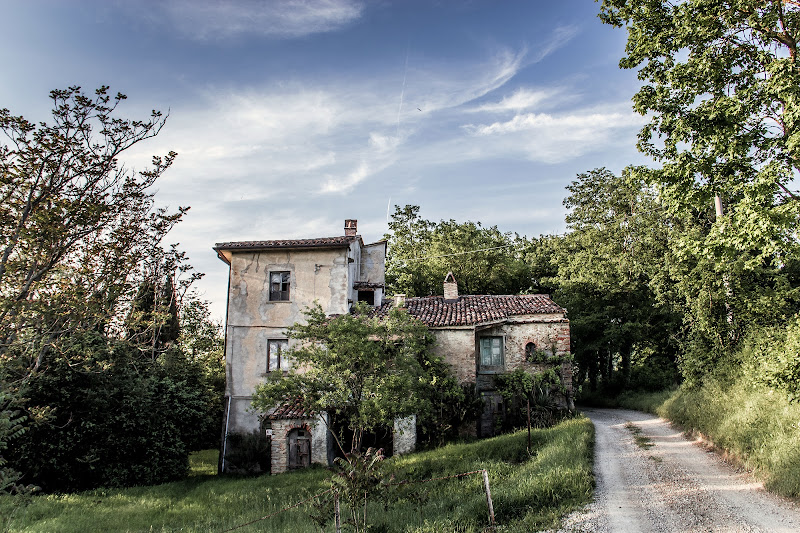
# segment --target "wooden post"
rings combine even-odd
[[[531,452],[531,430],[530,407],[530,397],[527,400],[527,427],[528,431],[527,450],[530,455]]]
[[[495,519],[492,500],[491,495],[488,475],[488,471],[484,469],[483,472],[483,476],[486,495],[489,515],[490,526],[493,530],[495,527]]]
[[[334,491],[334,503],[335,525],[335,533],[341,533],[340,503],[339,495],[338,491]]]

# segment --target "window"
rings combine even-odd
[[[271,372],[277,370],[288,371],[291,363],[285,353],[288,349],[288,340],[284,339],[274,339],[268,341],[267,356],[267,372]]]
[[[503,342],[503,338],[498,336],[499,337],[484,337],[480,338],[480,365],[483,367],[501,367],[504,365]]]
[[[270,272],[270,292],[269,301],[289,301],[290,279],[290,272],[285,271],[283,272]]]
[[[536,348],[534,343],[532,342],[528,342],[525,347],[525,360],[528,361],[533,361],[536,356]]]
[[[375,292],[370,290],[358,290],[358,302],[365,302],[373,307],[375,304]]]

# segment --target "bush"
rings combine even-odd
[[[271,449],[269,441],[262,431],[255,430],[250,433],[229,433],[227,443],[228,449],[226,455],[226,472],[237,474],[256,474],[267,473],[271,471]]]
[[[32,422],[28,431],[20,437],[8,460],[10,464],[25,474],[26,481],[35,483],[48,492],[77,491],[101,486],[112,487],[155,484],[186,477],[188,470],[188,454],[193,443],[201,441],[197,433],[206,415],[204,393],[189,377],[191,369],[180,369],[177,357],[167,364],[163,360],[143,361],[126,342],[112,343],[103,335],[87,333],[68,340],[53,349],[42,361],[42,370],[31,378],[21,393],[27,400],[25,406],[26,414]]]

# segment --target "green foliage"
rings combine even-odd
[[[206,414],[204,392],[194,377],[200,373],[178,353],[172,352],[154,362],[142,363],[135,348],[124,342],[111,342],[97,332],[70,337],[52,347],[41,363],[42,370],[28,380],[21,392],[26,399],[25,411],[33,423],[10,453],[9,462],[46,491],[70,491],[102,486],[119,486],[151,484],[177,479],[187,475],[187,453],[204,439],[200,433]]]
[[[337,471],[331,479],[331,484],[335,493],[343,497],[349,510],[348,519],[344,522],[351,525],[356,533],[368,531],[369,527],[367,511],[367,503],[369,498],[379,498],[389,482],[384,472],[384,456],[381,449],[368,448],[364,453],[350,453],[335,460]]]
[[[507,429],[521,427],[527,423],[528,411],[530,405],[530,419],[532,427],[550,427],[562,418],[561,410],[555,403],[554,390],[565,394],[566,390],[556,369],[552,367],[540,372],[530,372],[522,369],[518,369],[512,372],[498,375],[494,378],[495,384],[507,407],[503,427]]]
[[[52,342],[77,330],[115,333],[139,282],[144,278],[148,259],[165,257],[160,242],[187,210],[180,207],[176,213],[154,208],[153,185],[176,157],[175,153],[153,158],[151,167],[138,172],[127,170],[119,161],[120,156],[139,143],[158,134],[166,120],[157,110],[146,120],[119,119],[117,107],[126,99],[122,93],[110,98],[107,87],[100,87],[91,98],[76,87],[51,92],[53,124],[34,124],[4,109],[0,110],[0,127],[7,141],[0,146],[0,332],[0,358],[6,371],[6,387],[15,387],[40,368],[41,358]],[[184,258],[174,250],[166,255]]]
[[[789,402],[800,403],[800,317],[796,316],[789,323],[786,328],[774,328],[767,330],[756,330],[749,338],[742,350],[743,372],[751,382],[765,386],[785,396]]]
[[[626,55],[619,64],[623,68],[637,68],[643,85],[633,99],[635,109],[650,120],[640,133],[638,148],[657,162],[659,169],[638,169],[638,173],[657,189],[665,214],[665,222],[672,230],[668,271],[680,300],[687,333],[681,364],[682,373],[693,384],[699,384],[709,372],[735,350],[749,327],[782,324],[798,310],[798,286],[795,265],[800,243],[796,238],[800,213],[800,201],[788,188],[800,170],[800,69],[797,54],[800,31],[800,6],[781,0],[710,1],[604,0],[600,16],[605,23],[628,28]],[[722,204],[721,212],[715,213],[715,199]]]
[[[174,531],[195,532],[222,531],[276,512],[330,488],[330,472],[324,469],[310,468],[278,476],[243,477],[235,476],[200,476],[154,486],[123,489],[100,489],[77,494],[33,496],[31,505],[19,510],[9,521],[8,530],[34,532],[57,531],[67,533],[91,531]],[[499,525],[510,531],[532,531],[557,527],[559,517],[590,501],[593,480],[591,463],[593,434],[590,420],[581,418],[567,421],[553,428],[533,431],[534,455],[526,451],[527,437],[525,432],[388,459],[382,466],[396,481],[445,476],[487,468]],[[403,485],[390,506],[377,499],[368,501],[367,516],[374,531],[450,531],[481,532],[488,524],[485,495],[480,474],[462,478]],[[317,509],[306,504],[275,516],[250,527],[273,531],[319,532],[319,524],[308,516]],[[0,497],[0,516],[8,516],[11,502]],[[325,515],[327,531],[331,529],[332,514],[332,509]],[[325,505],[331,501],[329,494],[322,497]],[[345,503],[341,511],[350,512]]]
[[[547,242],[551,251],[547,255],[557,270],[549,281],[557,286],[554,296],[557,302],[567,308],[570,321],[572,348],[577,365],[576,382],[580,384],[587,380],[592,391],[599,386],[608,389],[647,386],[659,389],[669,385],[674,380],[674,371],[664,376],[665,382],[632,382],[633,377],[641,378],[641,371],[652,366],[656,359],[675,369],[675,341],[680,329],[680,315],[676,312],[670,282],[664,271],[665,256],[669,257],[668,228],[664,223],[657,195],[638,179],[633,169],[628,169],[619,177],[602,167],[580,175],[567,188],[570,194],[563,202],[570,211],[566,219],[570,230],[562,239]]]
[[[287,331],[289,338],[297,342],[288,354],[293,366],[285,376],[278,371],[256,389],[252,403],[254,409],[266,413],[284,400],[297,398],[307,412],[329,412],[335,421],[354,431],[349,451],[360,451],[363,433],[382,427],[391,427],[394,419],[430,411],[430,388],[436,385],[434,378],[427,370],[434,364],[434,357],[429,350],[432,338],[424,324],[410,317],[406,311],[398,308],[392,310],[387,318],[370,317],[368,306],[359,303],[351,314],[327,317],[318,304],[305,311],[306,324],[294,324]],[[339,442],[339,446],[345,453],[344,443]]]
[[[459,223],[452,219],[436,223],[420,218],[418,206],[407,205],[402,208],[396,206],[389,225],[386,271],[387,288],[390,293],[401,293],[410,296],[442,295],[443,291],[443,280],[448,272],[453,272],[461,294],[514,294],[536,290],[531,287],[531,273],[522,253],[527,245],[527,240],[519,235],[500,232],[496,226],[484,228],[479,221]]]
[[[0,391],[0,494],[7,493],[14,494],[29,493],[37,489],[32,485],[25,485],[18,483],[22,478],[22,473],[8,466],[8,462],[4,456],[9,447],[10,442],[19,438],[25,433],[26,428],[23,424],[26,418],[19,410],[12,408],[12,397],[4,392]]]
[[[250,433],[238,433],[232,432],[228,434],[226,461],[226,471],[237,474],[258,474],[270,472],[271,466],[271,449],[269,441],[263,431],[255,430]]]

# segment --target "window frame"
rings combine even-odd
[[[269,271],[268,275],[269,277],[269,301],[273,302],[280,301],[290,301],[291,271],[277,271]],[[276,275],[280,275],[281,279],[280,283],[274,283],[272,277]],[[274,285],[279,285],[279,290],[274,290]]]
[[[283,351],[289,349],[288,339],[284,338],[272,338],[267,340],[266,369],[266,373],[270,373],[279,370],[286,373],[291,368],[289,357],[283,357]],[[272,367],[272,349],[273,345],[277,346],[277,353],[275,358],[276,362],[275,368]]]
[[[504,336],[495,335],[491,336],[487,335],[478,337],[478,345],[479,369],[486,372],[499,371],[503,371],[505,368],[505,340]],[[489,350],[494,350],[493,341],[497,341],[499,344],[499,364],[484,364],[484,341],[488,341],[489,345]],[[494,359],[494,353],[489,353],[490,363],[497,363]]]

